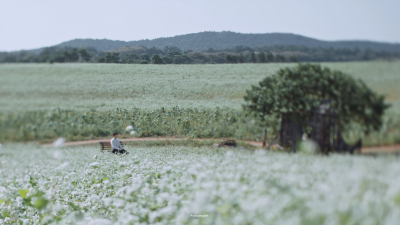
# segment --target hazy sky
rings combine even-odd
[[[36,48],[53,45],[76,38],[85,38],[123,40],[127,41],[131,40],[150,39],[204,31],[232,31],[246,33],[265,33],[278,32],[293,33],[324,40],[368,40],[400,43],[400,0],[280,0],[231,0],[227,1],[217,0],[145,0],[141,1],[77,0],[0,0],[0,51],[6,51]]]

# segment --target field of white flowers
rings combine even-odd
[[[24,144],[3,144],[3,153],[0,157],[1,168],[0,177],[0,224],[182,224],[359,224],[400,224],[400,160],[395,158],[375,158],[342,155],[322,156],[268,152],[260,150],[202,148],[184,147],[128,148],[129,155],[119,156],[108,153],[100,153],[97,146],[93,146],[57,149]]]
[[[48,110],[58,108],[82,111],[94,109],[101,111],[113,110],[117,108],[130,109],[134,107],[149,111],[158,109],[162,107],[169,108],[173,107],[209,109],[218,106],[240,109],[246,89],[250,89],[251,85],[255,85],[267,76],[274,74],[280,68],[297,65],[293,63],[252,64],[182,65],[149,65],[127,64],[86,64],[82,63],[54,64],[30,64],[0,64],[0,111]],[[339,70],[361,79],[377,93],[386,95],[388,102],[393,103],[393,111],[400,115],[400,92],[398,88],[400,79],[400,61],[389,62],[381,61],[371,61],[367,62],[327,63],[321,64],[335,70]]]

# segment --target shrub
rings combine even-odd
[[[323,68],[318,65],[304,64],[300,64],[294,68],[289,67],[281,69],[273,76],[267,77],[256,86],[252,86],[251,90],[247,90],[244,98],[247,103],[244,108],[256,114],[263,119],[267,116],[275,116],[279,118],[284,114],[289,113],[293,113],[297,116],[296,120],[308,120],[314,110],[324,102],[329,100],[333,112],[338,114],[339,122],[342,128],[352,123],[358,124],[365,133],[375,130],[379,130],[382,124],[382,116],[389,105],[385,103],[384,97],[375,93],[360,80],[356,80],[348,75],[338,71],[332,71],[327,68]]]

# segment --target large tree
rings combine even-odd
[[[151,62],[154,64],[163,64],[163,60],[161,58],[158,54],[154,54],[151,58]]]
[[[67,49],[64,53],[65,60],[68,62],[77,62],[79,59],[78,49],[74,48],[72,49],[70,50],[72,51],[67,51]]]
[[[238,61],[236,56],[228,54],[225,58],[228,63],[237,63],[237,61]]]
[[[175,46],[165,46],[163,50],[164,52],[164,53],[172,55],[180,55],[182,52],[183,51],[179,48]]]
[[[121,61],[121,63],[130,64],[138,63],[139,59],[140,59],[139,56],[138,56],[134,53],[129,53],[131,54],[126,54],[124,58]]]
[[[90,61],[91,57],[91,56],[87,51],[87,50],[82,48],[78,50],[78,52],[82,60],[82,61],[86,62]]]
[[[333,71],[327,68],[323,68],[319,65],[305,64],[300,64],[296,67],[289,67],[281,69],[275,74],[264,79],[258,85],[254,85],[247,93],[244,97],[247,104],[243,108],[255,113],[263,119],[270,115],[280,118],[285,114],[290,113],[296,116],[295,120],[302,120],[307,121],[311,116],[312,111],[316,109],[325,102],[328,101],[333,112],[338,114],[339,124],[343,129],[349,124],[354,123],[359,124],[363,129],[363,131],[367,133],[373,130],[378,130],[382,124],[382,116],[389,105],[385,103],[384,96],[377,94],[365,85],[363,81],[354,79],[350,76],[339,71]]]
[[[266,61],[266,57],[264,52],[260,52],[258,55],[258,62],[261,63],[265,63]]]
[[[150,58],[148,54],[146,53],[144,53],[140,55],[140,59],[143,60],[148,61],[149,63],[150,59]]]
[[[119,63],[120,59],[119,57],[119,53],[107,52],[106,52],[104,56],[99,58],[98,57],[98,62],[103,63]]]
[[[273,62],[274,60],[274,55],[273,54],[269,52],[266,56],[266,61],[269,62]]]
[[[256,60],[256,56],[254,52],[253,51],[250,55],[249,60],[249,62],[256,63],[257,59]]]

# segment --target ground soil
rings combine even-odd
[[[391,153],[399,153],[400,151],[400,144],[396,144],[398,145],[377,146],[373,146],[363,147],[361,152],[362,154]],[[173,141],[182,140],[186,140],[186,138],[161,137],[147,137],[145,138],[135,138],[121,139],[119,140],[123,142],[146,141],[164,141],[168,140]],[[98,140],[87,140],[83,141],[67,142],[63,145],[66,146],[74,146],[87,145],[96,144],[99,142],[103,142],[110,141],[110,139],[100,139]],[[262,146],[262,142],[248,141],[246,141],[248,144],[261,148]],[[215,140],[218,144],[219,139],[197,139],[200,140]],[[45,144],[42,146],[51,146],[54,144],[50,143],[49,144]]]

